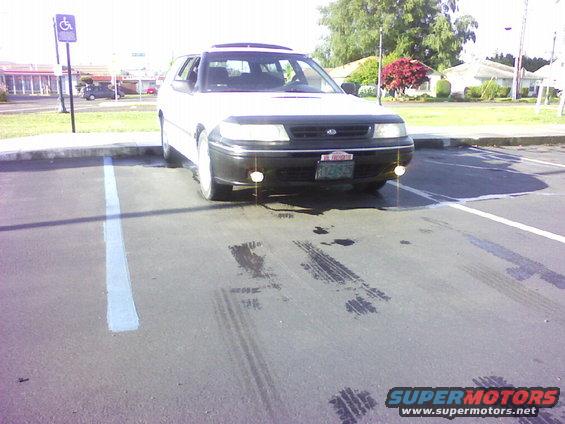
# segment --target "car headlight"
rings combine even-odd
[[[239,124],[225,121],[221,123],[219,128],[221,136],[232,140],[249,141],[289,141],[288,135],[283,125],[263,124]]]
[[[407,135],[405,125],[404,123],[388,123],[380,124],[376,123],[374,127],[374,132],[373,137],[374,139],[387,138],[396,138],[403,137]]]

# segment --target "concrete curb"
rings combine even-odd
[[[48,159],[71,158],[98,157],[103,157],[107,156],[116,157],[132,156],[153,155],[162,155],[162,150],[161,146],[120,145],[112,146],[98,146],[71,148],[53,149],[26,151],[0,152],[0,162],[5,161],[35,160]]]
[[[565,135],[530,136],[488,137],[429,137],[423,136],[413,136],[415,147],[417,149],[429,148],[434,149],[441,149],[457,147],[474,146],[488,147],[489,146],[512,146],[535,145],[546,145],[565,144]]]
[[[70,158],[99,157],[109,156],[115,157],[151,155],[162,156],[162,146],[153,140],[154,134],[143,135],[143,141],[130,141],[133,137],[124,134],[124,139],[117,141],[115,134],[107,144],[87,145],[92,140],[86,140],[80,145],[51,146],[43,148],[39,147],[33,148],[26,144],[26,140],[20,139],[13,139],[12,148],[0,152],[0,161],[13,161]],[[509,136],[450,137],[441,135],[415,134],[413,136],[416,149],[441,149],[471,146],[509,146],[565,144],[565,135],[551,135],[537,136],[531,135]],[[13,149],[21,143],[25,147],[21,149]],[[96,138],[95,132],[90,137]]]

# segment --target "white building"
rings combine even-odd
[[[464,94],[465,87],[478,86],[487,81],[494,81],[501,86],[506,87],[511,87],[513,82],[514,68],[510,66],[484,59],[461,64],[443,71],[443,73],[450,82],[452,89],[452,93]],[[528,88],[529,94],[533,94],[540,77],[522,68],[521,88]]]

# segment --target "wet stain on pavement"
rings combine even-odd
[[[515,266],[506,269],[506,272],[513,278],[518,281],[524,281],[535,275],[539,275],[540,278],[550,284],[560,289],[565,289],[565,276],[550,270],[542,264],[522,256],[496,243],[480,239],[467,233],[466,237],[471,243],[485,251],[501,259],[503,259],[513,264]]]
[[[401,239],[400,244],[406,245],[410,245],[411,243],[410,241],[406,240],[402,240]]]
[[[419,231],[424,234],[428,234],[433,233],[433,230],[430,229],[420,228]]]
[[[362,315],[370,313],[376,313],[377,311],[373,304],[362,297],[358,296],[354,299],[350,300],[346,302],[346,310],[351,313],[358,315]]]
[[[364,416],[378,404],[376,402],[368,391],[358,391],[347,387],[331,398],[329,402],[333,407],[335,412],[339,418],[341,424],[356,424],[360,418]]]
[[[335,239],[331,242],[321,242],[321,244],[330,246],[335,244],[343,246],[350,246],[356,243],[354,242],[356,241],[349,239]]]
[[[313,231],[315,233],[321,235],[325,234],[329,234],[329,228],[319,227],[321,226],[316,226]]]
[[[268,278],[272,276],[265,269],[265,256],[256,253],[256,249],[261,246],[260,242],[254,241],[228,247],[240,267],[248,273],[254,278]]]

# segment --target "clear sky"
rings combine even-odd
[[[318,26],[318,7],[330,1],[322,0],[128,0],[0,0],[0,60],[28,63],[52,63],[54,59],[51,17],[56,13],[67,13],[76,15],[78,42],[72,46],[73,64],[109,64],[114,53],[124,67],[139,65],[139,59],[132,59],[131,52],[144,52],[149,66],[165,68],[172,57],[220,42],[253,41],[284,44],[304,52],[311,52],[319,42],[324,29]],[[463,58],[489,55],[495,52],[515,52],[524,0],[460,0],[461,12],[472,14],[479,22],[477,43],[466,46]],[[559,15],[554,8],[555,0],[530,0],[526,41],[526,54],[549,57],[554,26]],[[513,31],[504,31],[510,25]],[[565,6],[565,0],[561,0],[561,6]]]

